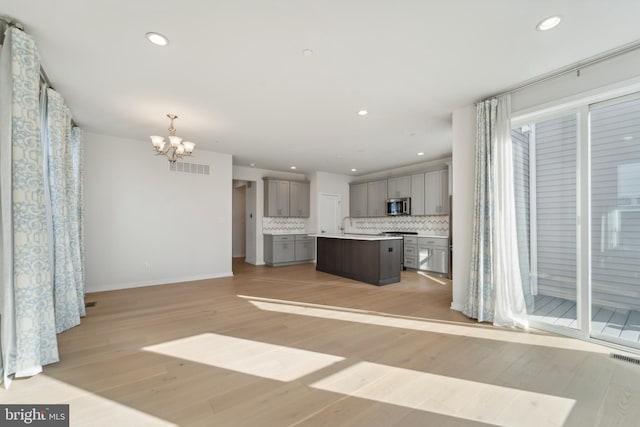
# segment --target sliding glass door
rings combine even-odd
[[[529,273],[522,283],[529,286],[524,295],[531,295],[528,301],[528,312],[532,324],[543,323],[564,328],[578,328],[577,317],[578,288],[577,283],[576,204],[577,182],[577,114],[570,113],[525,124],[511,130],[514,147],[514,182],[516,190],[519,254],[521,271]]]
[[[591,335],[596,338],[627,346],[640,348],[640,98],[636,96],[605,102],[591,106],[590,117],[591,185],[590,208],[591,212]]]
[[[573,109],[524,121],[516,119],[512,131],[518,248],[530,321],[533,326],[583,337],[589,337],[640,350],[640,93],[593,104],[574,105]]]

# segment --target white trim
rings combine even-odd
[[[157,286],[173,284],[184,282],[222,278],[233,276],[233,272],[226,272],[224,273],[216,273],[192,276],[178,277],[148,281],[134,282],[114,284],[104,284],[96,286],[87,286],[87,294],[106,291],[153,286]]]
[[[458,311],[461,312],[464,310],[464,306],[461,304],[454,302],[452,302],[450,308],[452,310]]]
[[[576,225],[576,259],[577,263],[576,290],[576,322],[579,327],[579,335],[586,337],[590,336],[591,320],[591,210],[591,197],[590,138],[589,106],[585,104],[580,109],[577,115],[577,148],[576,205],[577,212]]]
[[[567,112],[568,110],[577,109],[583,105],[598,103],[610,99],[628,95],[640,91],[640,77],[637,77],[594,89],[574,95],[552,101],[533,107],[525,109],[520,111],[512,112],[512,124],[536,120],[536,118],[543,116],[557,114],[563,111]]]
[[[529,226],[529,248],[530,252],[529,256],[530,266],[530,283],[531,291],[534,296],[538,294],[538,261],[537,252],[538,248],[537,237],[537,179],[536,169],[537,165],[536,156],[536,129],[535,124],[533,124],[529,136]]]
[[[609,99],[595,103],[589,104],[589,112],[600,109],[630,101],[634,101],[640,99],[640,92],[635,92],[630,94],[622,96]]]

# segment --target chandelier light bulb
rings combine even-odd
[[[171,163],[175,163],[176,161],[184,156],[190,156],[195,148],[195,143],[188,141],[183,141],[183,139],[175,135],[176,131],[174,124],[174,120],[178,117],[173,114],[167,114],[167,116],[170,120],[169,133],[168,140],[169,138],[169,145],[166,144],[165,138],[157,135],[150,136],[152,143],[157,155],[165,155]]]

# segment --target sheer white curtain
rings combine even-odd
[[[468,316],[479,320],[492,322],[496,325],[503,326],[527,328],[528,324],[518,254],[513,173],[513,164],[510,122],[510,96],[507,95],[478,103],[477,108],[476,161],[471,268],[468,299],[464,312]]]

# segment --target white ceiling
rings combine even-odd
[[[196,150],[204,149],[233,154],[235,165],[255,163],[256,167],[285,171],[293,164],[303,173],[316,170],[357,175],[449,156],[451,152],[451,112],[526,80],[608,50],[640,39],[640,0],[398,0],[228,0],[224,1],[186,0],[171,2],[164,0],[2,0],[0,13],[21,22],[39,45],[42,63],[55,88],[64,96],[78,124],[89,131],[136,140],[150,146],[148,134],[166,135],[167,113],[177,113],[176,134],[197,143]],[[534,26],[545,17],[559,13],[564,19],[558,28],[542,34]],[[144,35],[151,30],[168,36],[170,44],[163,48],[149,44]],[[356,115],[361,108],[369,111],[367,116]],[[314,55],[304,56],[303,49],[311,49]]]

